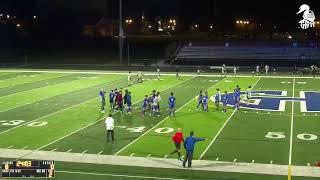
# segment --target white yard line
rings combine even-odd
[[[228,123],[237,110],[238,109],[234,109],[234,110],[227,120],[220,129],[213,139],[207,147],[200,156],[199,159],[200,161],[202,158],[210,148],[214,142],[215,142],[217,138]],[[252,87],[252,89],[254,88],[261,79],[261,76],[255,83]]]
[[[169,178],[163,177],[146,176],[127,175],[119,174],[102,173],[91,173],[87,172],[71,171],[56,171],[56,173],[61,173],[72,174],[89,175],[92,179],[92,176],[103,176],[120,177],[128,178],[139,179],[149,179],[166,180],[188,180],[186,179]]]
[[[207,147],[200,156],[199,159],[200,161],[202,158],[210,148],[214,142],[215,142],[217,138],[220,134],[226,125],[230,120],[233,115],[234,115],[237,110],[238,109],[234,109],[234,110],[227,120],[220,129],[216,135]]]
[[[117,155],[130,146],[143,137],[159,125],[169,118],[171,117],[168,116],[162,120],[154,126],[144,133],[137,138],[132,141],[132,142],[128,144],[124,147],[114,154],[115,155]],[[194,98],[192,98],[192,99],[182,106],[176,110],[176,112],[180,111],[182,109],[194,100]],[[206,90],[210,90],[211,89],[220,83],[224,80],[224,78],[222,79],[217,83],[213,85],[209,88]]]
[[[292,150],[293,146],[292,148],[293,144],[293,131],[294,115],[294,101],[292,101],[292,111],[291,116],[290,137],[289,155],[289,160],[288,165],[291,166],[292,162]],[[295,96],[294,93],[295,95],[295,76],[293,79],[293,91],[292,98],[296,97]]]

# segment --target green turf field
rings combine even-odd
[[[179,79],[172,75],[162,75],[160,81],[153,75],[144,75],[144,83],[137,83],[135,79],[133,85],[128,88],[126,74],[91,73],[84,72],[78,73],[62,72],[44,72],[0,71],[0,148],[51,151],[61,152],[142,157],[171,158],[177,158],[168,154],[174,149],[171,137],[178,128],[182,128],[185,137],[190,131],[194,131],[196,136],[206,138],[206,140],[198,143],[194,154],[195,159],[232,162],[303,166],[314,166],[316,162],[320,161],[319,140],[320,111],[318,111],[320,104],[320,79],[292,77],[253,77],[249,76],[237,77],[203,76],[199,77],[189,76],[183,76]],[[222,91],[232,92],[237,84],[244,90],[249,86],[253,86],[253,91],[283,92],[283,95],[276,95],[256,94],[258,103],[263,104],[266,109],[241,108],[236,110],[230,105],[226,113],[216,109],[214,102],[209,101],[209,112],[196,111],[196,96],[200,90],[207,90],[210,96],[214,96],[218,87]],[[133,101],[133,114],[114,112],[116,142],[107,144],[103,119],[108,115],[99,112],[100,105],[98,94],[101,87],[108,91],[117,88],[129,89],[132,93]],[[143,95],[150,94],[154,90],[161,91],[161,116],[140,116]],[[237,173],[218,174],[216,179],[264,179],[270,179],[269,176],[259,175],[250,177]],[[176,117],[168,117],[168,109],[167,98],[172,91],[176,98]],[[61,172],[56,174],[69,179],[70,175],[85,179],[89,174],[74,174]],[[279,110],[271,110],[275,98],[288,98],[284,101],[280,100]],[[195,176],[196,172],[178,178],[215,179],[204,176]],[[124,174],[113,171],[93,171],[98,174]],[[306,94],[305,100],[291,100],[301,98],[304,92],[314,92],[310,97]],[[304,112],[304,102],[308,108],[312,106],[316,110],[312,112]],[[69,171],[65,162],[61,164],[61,170]],[[148,174],[142,176],[159,177],[160,173]],[[140,176],[140,173],[125,173],[125,175]],[[286,176],[278,176],[271,179],[286,179]],[[119,176],[111,176],[115,179],[130,178]],[[72,171],[87,172],[80,168]],[[248,103],[242,95],[243,103]],[[103,180],[104,175],[96,175]],[[168,177],[175,178],[168,172]],[[107,113],[110,106],[107,102]]]

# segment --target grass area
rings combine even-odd
[[[0,72],[0,147],[5,148],[56,151],[65,152],[94,154],[148,157],[163,157],[169,154],[174,148],[171,137],[178,128],[182,128],[185,137],[192,129],[197,137],[203,137],[207,140],[197,144],[194,156],[197,159],[269,164],[312,166],[319,161],[319,125],[320,79],[289,77],[284,78],[252,77],[197,77],[185,76],[180,79],[170,75],[162,76],[160,81],[153,76],[146,76],[143,83],[135,83],[128,88],[126,75],[117,74],[23,72]],[[132,167],[67,163],[58,162],[60,171],[85,172],[79,173],[57,172],[58,178],[67,179],[77,178],[86,179],[91,175],[98,179],[109,178],[113,179],[132,178],[123,176],[112,176],[116,174],[131,176],[140,176],[161,177],[164,173],[170,178],[195,179],[282,179],[287,177],[232,173],[219,173]],[[103,120],[107,114],[103,114],[99,112],[100,103],[98,93],[101,88],[109,89],[120,88],[131,90],[133,98],[133,114],[127,114],[118,112],[114,114],[116,129],[115,128],[116,143],[106,143],[105,126]],[[217,109],[213,102],[209,102],[209,113],[195,110],[197,103],[195,98],[200,90],[207,90],[210,96],[214,96],[218,87],[222,91],[232,92],[236,85],[240,86],[242,91],[246,90],[248,86],[253,86],[253,97],[249,104],[243,94],[240,110],[234,110],[232,106],[232,98],[226,114]],[[140,114],[143,97],[153,90],[160,91],[162,99],[160,116],[147,115],[142,118]],[[177,111],[175,118],[168,117],[168,108],[167,99],[172,91],[177,99],[176,107]],[[304,179],[295,177],[292,179]]]

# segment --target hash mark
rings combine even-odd
[[[103,151],[100,151],[98,154],[100,154],[98,155],[102,154]]]
[[[129,156],[131,157],[135,155],[135,153],[133,153]]]
[[[167,158],[169,156],[167,155],[166,155],[162,158]]]
[[[54,151],[58,148],[55,148],[50,151]]]
[[[307,163],[307,166],[310,166],[310,163]]]
[[[216,161],[219,161],[219,157],[218,158],[217,156]]]
[[[270,164],[273,164],[273,160],[272,161],[271,159]]]
[[[6,148],[8,148],[9,149],[13,147],[12,145]]]
[[[251,163],[254,163],[255,161],[256,160],[252,160]]]
[[[71,149],[68,150],[68,151],[65,152],[71,152],[73,150]]]
[[[87,152],[89,150],[85,150],[81,153],[83,154]]]
[[[25,149],[29,146],[26,146],[21,149]]]
[[[152,155],[150,154],[145,157],[150,157]]]
[[[234,159],[233,162],[237,162],[237,159]]]

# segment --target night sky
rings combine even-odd
[[[252,21],[263,23],[276,24],[284,26],[297,23],[297,21],[301,19],[301,15],[295,15],[300,5],[305,3],[310,5],[312,10],[315,12],[316,18],[320,18],[320,0],[292,0],[288,1],[274,0],[258,0],[252,1],[244,0],[240,1],[230,0],[123,0],[124,16],[140,17],[143,11],[147,18],[153,20],[157,17],[167,17],[176,16],[188,23],[205,21],[204,22],[220,24],[223,23],[232,23],[238,18],[247,18]],[[71,20],[86,24],[91,22],[93,23],[103,16],[114,18],[118,18],[118,0],[0,0],[0,11],[13,12],[20,16],[27,16],[35,14],[41,17],[50,19]]]

